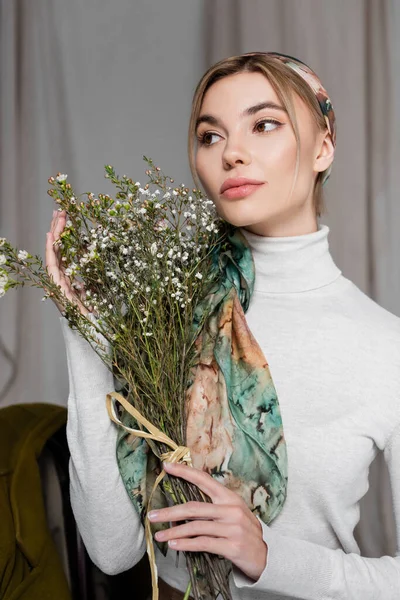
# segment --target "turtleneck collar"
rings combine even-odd
[[[290,293],[307,291],[320,288],[333,282],[342,274],[334,262],[329,250],[328,236],[330,228],[323,224],[318,224],[318,231],[297,236],[273,237],[260,236],[243,229],[241,229],[252,250],[256,270],[255,291],[277,293]]]

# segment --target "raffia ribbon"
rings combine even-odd
[[[185,446],[179,446],[167,435],[152,424],[120,394],[116,392],[107,393],[106,400],[106,405],[109,416],[112,421],[130,433],[140,437],[147,438],[166,444],[174,450],[160,454],[161,461],[172,462],[184,462],[193,467],[190,453],[190,449]],[[150,525],[148,514],[150,510],[153,495],[166,473],[163,468],[156,479],[149,497],[145,521],[145,531],[147,551],[151,570],[152,588],[152,600],[158,600],[159,596],[158,583],[158,574]],[[115,402],[119,402],[125,409],[129,413],[140,423],[146,427],[150,433],[135,429],[130,428],[124,425],[119,418]],[[206,500],[203,494],[200,489],[202,497]]]

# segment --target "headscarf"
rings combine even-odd
[[[241,496],[249,508],[268,525],[281,511],[287,494],[288,470],[287,450],[279,403],[267,360],[247,324],[245,316],[254,289],[255,269],[251,250],[246,239],[239,229],[230,227],[226,244],[214,253],[214,266],[220,271],[217,282],[196,309],[193,327],[197,330],[196,356],[187,387],[185,402],[186,430],[186,445],[190,451],[193,466],[208,473],[221,483]],[[149,494],[159,471],[159,466],[145,439],[132,436],[126,429],[121,428],[117,442],[117,458],[122,478],[131,499],[143,520]],[[314,91],[326,120],[329,132],[335,144],[335,119],[332,106],[326,92],[315,73],[306,65],[297,59],[276,53],[266,53],[282,61],[301,75]],[[126,428],[137,428],[137,421],[126,412],[122,420]],[[167,504],[159,488],[154,497],[154,505],[161,507]],[[167,550],[165,545],[155,541],[164,555]]]

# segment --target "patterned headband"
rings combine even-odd
[[[314,71],[307,65],[295,57],[275,52],[252,52],[244,54],[244,56],[262,54],[270,56],[279,60],[296,72],[307,82],[313,91],[317,99],[323,115],[334,147],[336,146],[336,123],[335,114],[333,110],[332,104],[326,90],[323,86],[320,80]],[[323,176],[322,185],[324,185],[330,176],[332,168],[332,163]]]

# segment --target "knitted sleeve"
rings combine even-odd
[[[385,600],[398,600],[400,596],[400,423],[394,429],[384,449],[384,456],[389,470],[396,524],[397,548],[395,557],[385,556],[378,558],[365,558],[355,553],[346,553],[341,549],[333,550],[314,543],[279,534],[260,520],[263,530],[263,538],[268,547],[268,555],[266,567],[257,581],[253,581],[234,566],[233,571],[234,586],[255,592],[259,591],[262,599],[262,592],[272,592],[292,598],[307,600],[347,600],[351,599],[374,600],[381,598]]]
[[[106,393],[115,390],[113,375],[92,347],[78,332],[71,329],[65,317],[60,317],[61,325],[66,347],[69,383],[67,435],[70,452],[70,489],[72,509],[81,535],[90,557],[101,570],[108,574],[115,574],[130,568],[139,562],[146,550],[144,531],[140,518],[129,498],[119,472],[116,456],[117,427],[109,418],[106,408]]]

